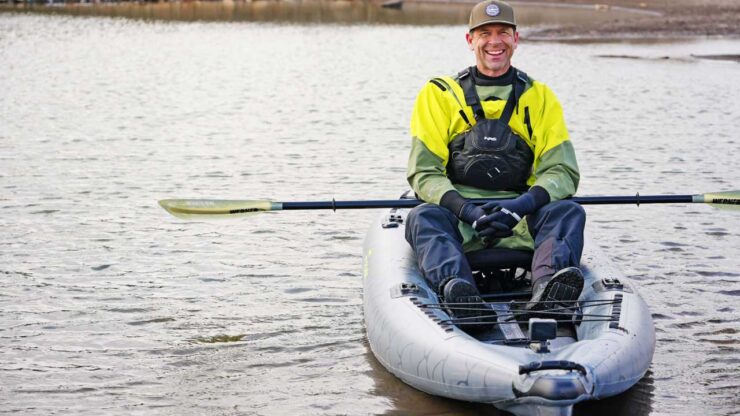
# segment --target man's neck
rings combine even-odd
[[[476,85],[510,85],[513,81],[513,77],[514,71],[512,66],[509,66],[508,70],[503,74],[496,77],[492,77],[484,74],[475,66],[473,73]]]
[[[509,72],[512,66],[510,63],[504,68],[495,70],[487,67],[479,62],[476,63],[476,68],[479,73],[488,77],[493,78],[499,77],[504,75]]]

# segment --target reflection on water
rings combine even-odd
[[[296,0],[280,1],[259,0],[244,2],[201,2],[197,1],[189,2],[136,3],[132,2],[118,3],[76,4],[46,6],[40,5],[16,5],[15,10],[31,10],[44,13],[59,13],[82,16],[112,16],[151,20],[200,21],[231,21],[270,22],[368,24],[442,25],[467,23],[472,2],[466,3],[406,3],[401,10],[383,8],[380,2],[342,0]],[[519,24],[524,27],[561,25],[605,21],[631,17],[646,12],[621,8],[606,8],[537,4],[516,4]]]
[[[652,403],[654,399],[654,382],[652,370],[648,370],[644,377],[634,386],[627,391],[617,396],[604,399],[597,401],[589,401],[580,403],[574,406],[574,416],[580,416],[596,415],[603,416],[647,416],[651,414],[652,410]]]
[[[388,372],[375,357],[368,346],[365,356],[372,370],[372,375],[375,382],[374,393],[381,397],[386,397],[392,402],[393,408],[385,411],[383,415],[414,416],[443,416],[447,415],[466,416],[498,416],[510,414],[497,409],[490,404],[472,403],[449,399],[431,395],[412,388]]]

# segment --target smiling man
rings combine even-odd
[[[432,79],[422,88],[417,98],[411,120],[412,145],[407,172],[408,181],[418,197],[426,202],[411,211],[407,221],[406,238],[415,251],[420,270],[448,306],[448,311],[459,318],[475,319],[482,309],[454,307],[458,303],[482,302],[466,253],[487,248],[498,248],[533,251],[531,267],[532,298],[527,307],[532,315],[579,298],[583,285],[583,276],[579,268],[586,214],[579,205],[564,199],[575,194],[580,177],[573,146],[569,138],[559,101],[549,88],[511,65],[511,60],[520,40],[513,8],[503,1],[490,0],[477,4],[471,11],[467,42],[477,63],[454,76],[445,76]],[[481,206],[474,204],[469,198],[509,198]]]
[[[519,41],[519,35],[515,26],[509,23],[514,22],[513,11],[509,8],[504,8],[503,12],[511,13],[511,16],[502,16],[502,5],[492,2],[480,3],[487,7],[480,6],[473,11],[477,16],[471,16],[471,25],[470,32],[466,34],[467,43],[475,54],[478,70],[483,74],[490,77],[497,77],[505,74],[511,66],[511,59]],[[489,13],[499,13],[495,16],[490,16]],[[497,18],[497,23],[493,21],[492,17]],[[481,12],[485,13],[482,17]],[[475,25],[472,24],[475,20]]]

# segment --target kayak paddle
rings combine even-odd
[[[198,218],[224,218],[256,214],[261,212],[287,210],[346,209],[400,208],[412,208],[424,202],[416,199],[373,200],[335,201],[276,202],[267,200],[227,200],[205,199],[166,199],[158,202],[167,212],[177,217],[185,219]],[[688,195],[662,195],[642,196],[638,194],[634,196],[595,196],[573,197],[569,199],[582,205],[647,204],[674,203],[702,203],[709,204],[717,208],[728,209],[740,209],[740,191],[723,192]],[[473,199],[474,203],[483,204],[496,199]]]

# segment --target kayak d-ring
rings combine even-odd
[[[403,224],[403,217],[399,214],[390,213],[383,221],[380,226],[385,229],[392,228],[397,228],[400,226],[399,225]]]
[[[551,361],[531,362],[528,364],[519,366],[519,375],[528,374],[532,372],[546,370],[558,370],[577,371],[584,375],[588,375],[586,369],[580,364],[569,361],[561,360],[557,361]]]

